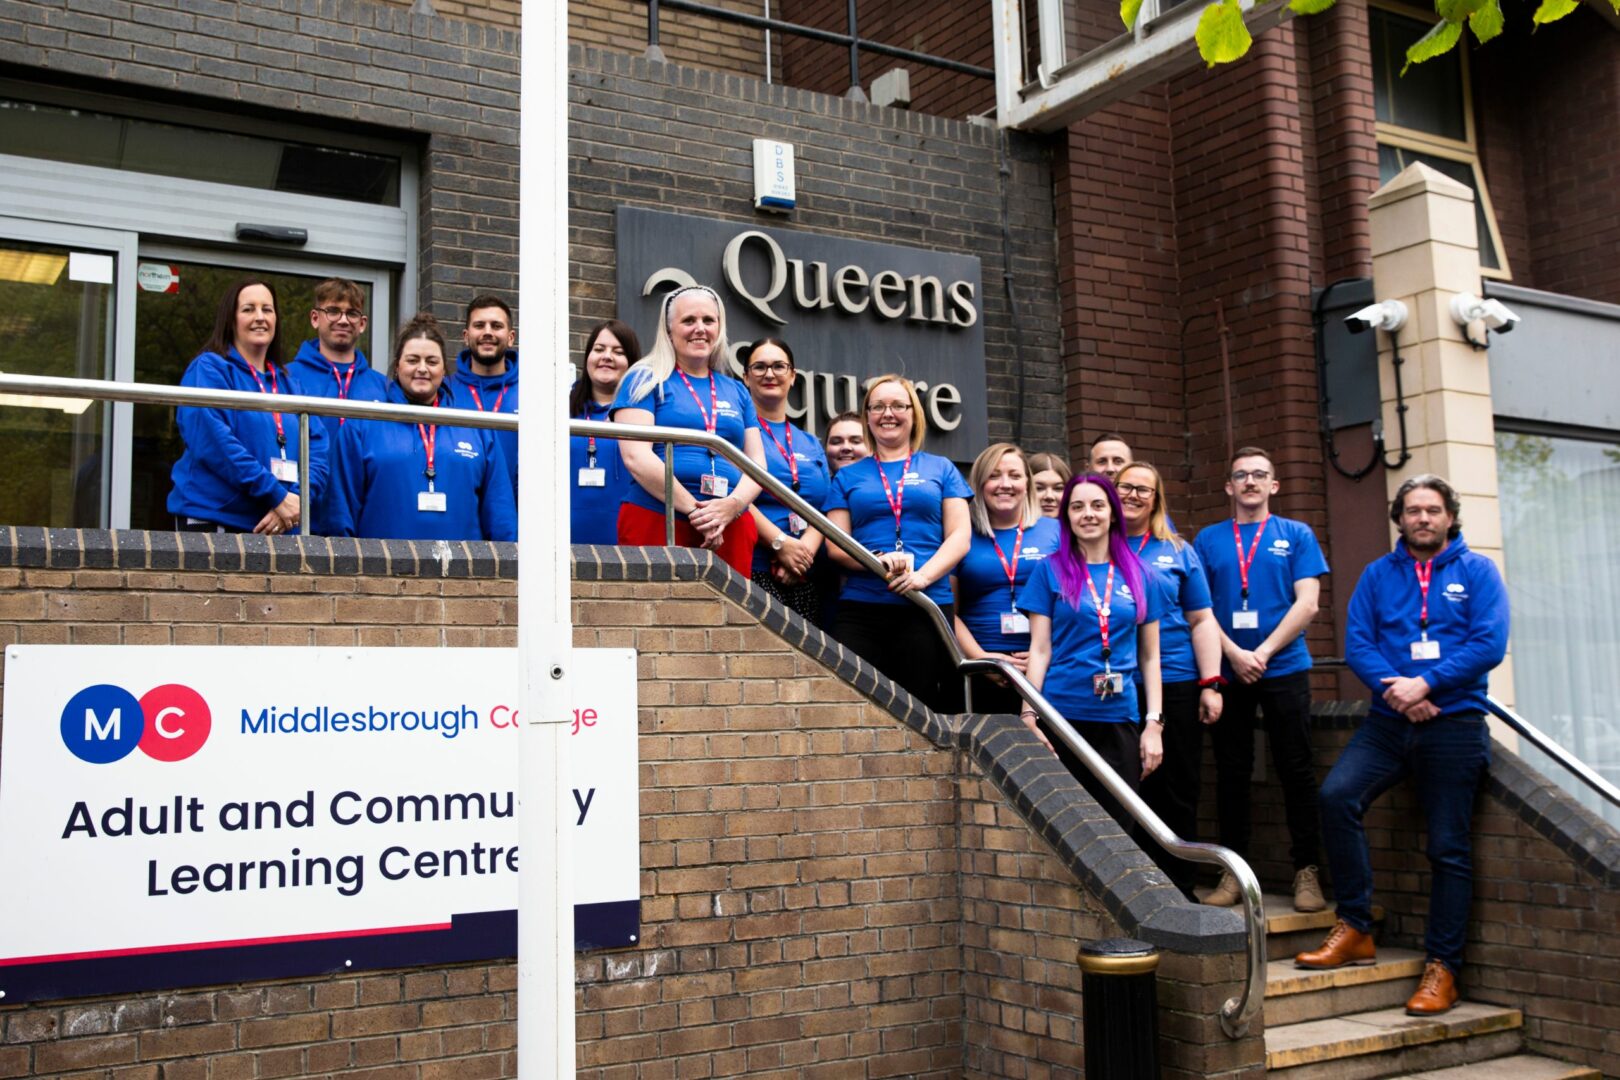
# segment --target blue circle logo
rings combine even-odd
[[[91,764],[106,764],[118,761],[132,752],[140,742],[145,728],[145,718],[141,703],[127,691],[114,685],[101,684],[88,687],[74,695],[64,708],[60,724],[64,744],[78,758]]]

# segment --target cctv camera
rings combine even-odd
[[[1488,298],[1484,303],[1484,323],[1487,328],[1502,333],[1510,332],[1521,319],[1519,315],[1508,308],[1498,300]]]
[[[1450,311],[1454,320],[1463,326],[1476,321],[1482,322],[1486,329],[1507,332],[1520,320],[1520,316],[1513,312],[1498,300],[1480,298],[1468,293],[1460,293],[1453,298],[1450,305]]]
[[[1400,300],[1386,300],[1361,309],[1345,318],[1345,324],[1350,333],[1362,333],[1369,329],[1381,329],[1391,333],[1398,331],[1407,322],[1408,310]]]

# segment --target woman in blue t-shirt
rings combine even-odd
[[[570,436],[571,543],[608,544],[617,543],[617,521],[630,479],[622,464],[618,441],[586,436]],[[595,324],[587,335],[580,372],[571,391],[569,401],[569,418],[599,421],[609,421],[612,403],[627,369],[641,359],[639,341],[631,327],[616,319]]]
[[[688,286],[671,291],[663,301],[653,351],[627,372],[612,406],[615,422],[687,428],[715,433],[764,467],[765,461],[755,408],[745,386],[721,372],[727,355],[724,307],[717,293],[707,286]],[[761,488],[725,458],[696,445],[674,446],[674,503],[676,544],[712,549],[739,574],[750,574],[757,531],[748,510]],[[619,514],[617,538],[622,545],[661,545],[665,543],[663,446],[624,439],[620,445],[621,458],[632,479]]]
[[[904,597],[921,590],[943,610],[947,626],[954,617],[949,576],[970,546],[969,488],[952,461],[921,451],[927,424],[913,383],[898,374],[884,374],[869,382],[862,405],[873,456],[844,467],[834,475],[826,509],[829,519],[878,557],[887,570],[884,578],[870,572],[836,546],[828,545],[832,560],[850,572],[840,592],[835,636],[937,712],[956,711],[961,707],[961,680],[927,613]]]
[[[1162,713],[1159,656],[1159,603],[1141,563],[1126,539],[1122,510],[1113,483],[1097,473],[1073,477],[1063,489],[1061,521],[1067,531],[1053,556],[1039,564],[1019,596],[1019,607],[1031,617],[1031,644],[1027,672],[1028,680],[1133,790],[1162,762]],[[1072,772],[1100,798],[1100,787],[1060,740],[1053,740]],[[1037,734],[1040,730],[1035,710],[1026,706],[1021,717]],[[1140,680],[1148,706],[1145,718],[1140,716],[1135,689]]]
[[[823,509],[831,478],[825,454],[818,440],[787,420],[787,397],[796,380],[796,367],[791,348],[781,339],[768,337],[737,350],[762,431],[766,464],[772,476],[788,486],[815,509]],[[808,579],[824,537],[800,515],[765,490],[750,510],[758,535],[752,563],[752,580],[809,621],[816,621],[819,609],[816,586]]]
[[[1035,501],[1023,452],[1012,443],[995,443],[980,454],[970,470],[969,484],[975,496],[970,508],[972,531],[970,549],[954,573],[956,605],[955,632],[965,658],[977,659],[993,654],[1005,657],[1021,671],[1026,671],[1030,640],[1028,616],[1017,609],[1016,596],[1038,563],[1054,553],[1062,533],[1055,518],[1043,517]],[[1018,691],[999,676],[974,675],[972,682],[972,710],[983,713],[1017,713],[1023,703]]]

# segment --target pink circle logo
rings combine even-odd
[[[165,684],[151,690],[139,699],[145,723],[138,746],[149,758],[164,762],[177,762],[193,756],[203,745],[211,733],[211,713],[205,701],[195,690],[181,684]]]

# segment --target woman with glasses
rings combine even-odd
[[[295,532],[302,520],[305,475],[300,467],[297,419],[282,413],[181,406],[175,415],[186,449],[171,471],[173,487],[166,504],[180,531],[245,532],[274,535]],[[221,299],[210,339],[186,370],[181,386],[275,394],[305,394],[297,378],[283,367],[277,331],[278,301],[268,280],[249,278],[235,284]],[[326,428],[320,423],[311,423],[308,479],[318,500],[326,488],[328,460]]]
[[[668,293],[661,308],[654,349],[627,372],[611,408],[618,423],[688,428],[718,435],[764,467],[763,442],[754,405],[745,387],[720,371],[727,353],[724,307],[717,293],[707,286],[687,286]],[[761,488],[725,457],[697,445],[675,445],[673,467],[676,544],[710,549],[740,574],[750,574],[757,531],[748,511]],[[617,532],[618,543],[630,545],[662,545],[666,542],[663,446],[625,439],[619,449],[633,482],[621,507]]]
[[[766,465],[771,474],[819,511],[823,508],[831,478],[824,452],[816,439],[787,420],[787,397],[797,378],[792,349],[781,339],[767,337],[737,351],[762,430]],[[824,538],[798,513],[764,490],[749,511],[758,533],[752,568],[752,580],[808,620],[815,621],[818,615],[817,590],[809,578]]]
[[[1099,473],[1072,477],[1063,492],[1063,537],[1052,557],[1040,562],[1019,595],[1019,609],[1029,614],[1032,635],[1026,678],[1133,791],[1163,759],[1159,639],[1160,601],[1127,537],[1122,509],[1113,483]],[[1058,751],[1077,778],[1113,812],[1112,804],[1090,774],[1059,739]],[[1045,741],[1034,706],[1025,706],[1021,719]],[[1137,685],[1142,686],[1146,712],[1139,709]]]
[[[995,443],[980,454],[970,470],[969,485],[975,494],[970,510],[973,531],[970,548],[954,574],[956,605],[955,632],[964,657],[975,660],[993,654],[1006,658],[1020,671],[1026,671],[1030,638],[1028,617],[1016,607],[1017,591],[1027,582],[1035,566],[1054,552],[1061,536],[1057,520],[1042,516],[1035,503],[1023,452],[1011,443]],[[1001,676],[975,674],[973,678],[971,707],[974,712],[1018,713],[1022,696]]]
[[[1151,587],[1157,591],[1162,611],[1159,644],[1164,721],[1164,762],[1141,786],[1145,800],[1180,838],[1196,840],[1204,726],[1217,723],[1222,712],[1220,628],[1215,620],[1203,565],[1192,545],[1175,533],[1169,522],[1164,482],[1156,467],[1144,462],[1132,462],[1121,470],[1116,481],[1130,547],[1147,567]],[[1194,873],[1191,864],[1167,857],[1159,860],[1183,893],[1193,900]]]
[[[1072,475],[1070,468],[1062,458],[1050,453],[1038,453],[1030,457],[1028,467],[1031,477],[1032,493],[1041,514],[1046,517],[1055,519],[1060,516],[1059,510],[1063,488]]]
[[[337,455],[331,517],[337,535],[397,539],[514,541],[517,537],[517,510],[503,452],[494,430],[456,426],[452,392],[446,381],[446,341],[435,317],[421,312],[406,323],[398,335],[390,368],[389,401],[443,410],[444,422],[354,421],[342,426]]]
[[[969,549],[971,530],[968,502],[972,492],[952,461],[922,451],[927,424],[913,384],[902,376],[887,373],[869,382],[862,406],[873,456],[843,467],[834,475],[827,505],[828,518],[874,554],[886,569],[880,578],[835,546],[828,546],[831,559],[849,573],[840,594],[835,636],[935,711],[957,711],[961,705],[961,681],[928,613],[905,598],[909,593],[922,591],[942,609],[948,627],[954,617],[949,575]]]
[[[615,545],[620,507],[628,491],[629,477],[621,462],[619,441],[588,436],[570,435],[571,523],[571,543]],[[568,397],[570,418],[604,422],[610,419],[611,406],[627,369],[641,359],[639,341],[631,327],[616,319],[595,324],[589,331],[581,361],[581,370]]]

